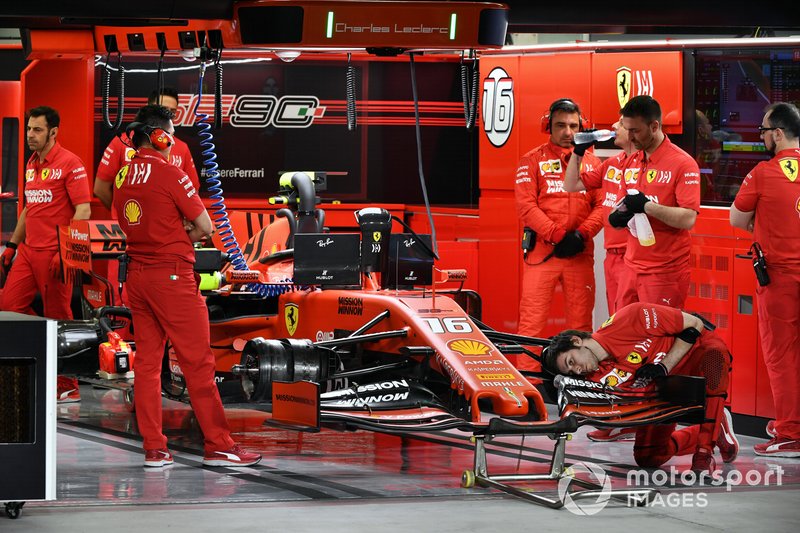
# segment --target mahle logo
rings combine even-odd
[[[503,68],[495,67],[484,80],[481,114],[483,123],[483,127],[490,142],[496,147],[501,147],[506,143],[512,130],[514,118],[514,105],[513,80]]]

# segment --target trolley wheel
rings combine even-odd
[[[25,502],[7,502],[5,505],[5,514],[11,519],[16,519],[20,517],[22,513],[22,508]]]
[[[475,475],[474,471],[470,470],[464,470],[462,474],[461,483],[461,488],[470,488],[474,487],[475,483]]]
[[[123,391],[124,403],[125,407],[127,411],[131,413],[135,412],[134,391],[133,386]]]

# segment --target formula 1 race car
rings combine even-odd
[[[314,430],[322,426],[395,432],[460,429],[476,437],[475,468],[464,473],[463,486],[488,485],[550,507],[560,507],[564,502],[521,491],[504,482],[509,477],[488,475],[484,443],[501,434],[547,434],[557,442],[549,474],[519,479],[559,479],[563,474],[564,447],[568,434],[585,424],[610,427],[662,422],[696,416],[702,409],[704,399],[699,392],[686,401],[686,390],[698,391],[695,385],[680,384],[684,400],[675,402],[675,386],[633,393],[570,379],[557,381],[560,419],[551,422],[540,390],[505,358],[509,354],[538,357],[530,347],[546,346],[550,341],[494,331],[467,312],[478,296],[462,290],[436,291],[437,282],[465,280],[466,272],[434,270],[434,253],[430,237],[412,232],[392,233],[393,217],[382,208],[363,208],[356,213],[358,233],[325,233],[323,211],[318,209],[313,179],[303,172],[282,177],[282,195],[272,201],[298,207],[279,209],[276,221],[252,237],[240,257],[215,250],[198,250],[198,267],[204,273],[201,285],[209,308],[212,350],[216,359],[217,379],[223,399],[271,410],[273,423]],[[114,322],[131,316],[121,307],[100,307],[91,320],[59,322],[59,355],[64,373],[99,345],[103,379],[85,373],[80,376],[93,383],[122,388],[132,397],[127,371],[135,366],[132,348],[115,335]],[[163,388],[167,396],[185,400],[182,372],[169,345],[165,354]]]

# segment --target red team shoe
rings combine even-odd
[[[800,440],[796,440],[780,437],[775,437],[766,443],[756,444],[753,451],[758,455],[762,456],[781,457],[793,458],[800,457]]]
[[[144,466],[147,467],[161,467],[173,464],[174,460],[170,452],[166,449],[156,449],[154,450],[146,450]]]
[[[718,448],[724,463],[730,463],[734,461],[738,455],[739,449],[739,442],[733,430],[732,419],[731,415],[728,409],[724,409],[721,424],[719,436],[715,444]]]
[[[775,428],[775,421],[773,420],[768,421],[765,431],[770,438],[774,438],[778,436],[777,431]]]
[[[81,401],[79,385],[76,378],[58,375],[57,378],[57,403],[60,404],[73,403]]]
[[[632,440],[635,438],[636,428],[610,428],[608,429],[598,429],[587,433],[587,437],[591,440],[597,442],[610,442],[624,440]]]
[[[699,448],[693,456],[691,470],[698,474],[711,476],[716,469],[716,463],[712,451],[703,448]]]
[[[261,454],[245,451],[238,445],[234,445],[231,449],[222,451],[207,452],[203,460],[203,465],[207,466],[240,467],[251,466],[257,464],[262,458]]]

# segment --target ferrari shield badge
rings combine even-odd
[[[631,79],[631,69],[627,67],[621,67],[617,69],[616,82],[618,101],[620,108],[624,107],[630,99]]]
[[[293,336],[296,331],[299,319],[299,308],[297,304],[291,303],[286,303],[284,311],[284,316],[287,329],[290,336]]]
[[[779,162],[780,167],[784,174],[791,182],[795,182],[797,178],[798,174],[798,159],[794,158],[782,158]]]
[[[658,174],[658,170],[652,169],[654,170],[648,170],[647,175],[646,174],[648,183],[652,183],[656,178]]]
[[[376,243],[381,241],[381,232],[377,231],[373,232],[373,241],[376,242]]]

